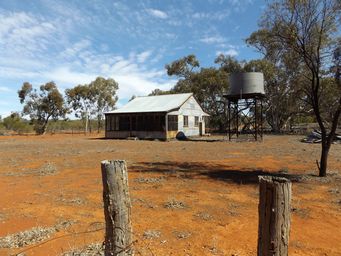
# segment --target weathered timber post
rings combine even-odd
[[[106,161],[101,161],[101,166],[103,186],[103,192],[104,212],[106,224],[105,245],[105,256],[119,256],[134,255],[132,245],[131,207],[128,185],[128,177],[126,163],[124,160],[118,160]]]
[[[259,176],[259,218],[258,241],[258,256],[288,256],[288,249],[290,226],[291,204],[291,182],[287,179],[278,177],[264,176]]]

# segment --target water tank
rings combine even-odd
[[[234,96],[238,96],[236,95],[243,97],[244,94],[244,96],[257,94],[265,95],[264,86],[264,80],[263,73],[257,72],[246,72],[244,73],[232,73],[229,78],[229,82],[230,88],[228,94],[229,95]]]

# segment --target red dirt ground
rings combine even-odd
[[[319,178],[313,175],[317,173],[315,160],[319,158],[320,145],[300,143],[300,136],[265,136],[264,142],[211,142],[104,140],[100,138],[81,135],[48,135],[44,136],[0,136],[0,237],[37,227],[51,227],[63,221],[73,222],[71,226],[52,235],[55,239],[42,244],[38,243],[20,248],[0,248],[0,255],[11,255],[25,250],[26,255],[58,255],[75,248],[80,248],[95,242],[103,242],[104,230],[82,234],[75,233],[89,230],[104,224],[100,162],[106,159],[125,159],[128,165],[130,192],[132,200],[132,216],[136,255],[256,255],[258,219],[258,175],[264,172],[281,172],[294,179],[298,175],[304,175],[304,179],[293,182],[293,207],[289,255],[341,255],[341,145],[332,145],[329,163],[330,176],[326,178]],[[181,202],[186,206],[182,209],[165,207],[166,204],[173,201]],[[159,231],[161,236],[152,238],[144,236],[145,231]]]

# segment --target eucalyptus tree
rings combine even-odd
[[[67,103],[73,111],[76,117],[81,119],[84,123],[85,133],[89,132],[88,131],[89,125],[90,113],[92,106],[92,104],[90,94],[90,90],[88,85],[78,85],[73,88],[65,90],[66,99]]]
[[[104,112],[111,110],[109,109],[114,109],[116,103],[118,99],[118,97],[116,93],[119,87],[117,82],[113,79],[110,78],[106,79],[102,77],[98,77],[89,84],[90,99],[92,112],[96,116],[97,122],[97,126],[98,132],[100,131],[102,120],[104,116]]]
[[[84,120],[85,128],[85,132],[88,132],[88,129],[91,118],[97,119],[97,128],[99,133],[101,127],[101,123],[105,112],[111,109],[114,109],[116,103],[118,99],[116,93],[118,89],[118,84],[115,80],[110,78],[106,79],[102,77],[98,77],[89,84],[79,85],[65,91],[67,102],[73,110],[75,114],[75,116]]]
[[[268,5],[262,18],[259,25],[261,29],[251,35],[251,38],[256,35],[255,33],[262,34],[266,40],[260,41],[255,46],[261,46],[265,44],[273,46],[268,49],[273,49],[280,52],[284,49],[290,54],[287,55],[296,57],[292,61],[300,71],[301,77],[300,83],[303,87],[304,99],[311,107],[321,131],[322,141],[321,157],[318,164],[319,176],[326,176],[328,155],[340,117],[341,111],[341,88],[340,83],[336,79],[334,83],[326,83],[325,80],[328,75],[329,68],[336,63],[338,58],[334,58],[335,62],[333,64],[333,53],[336,52],[336,45],[339,33],[340,21],[340,8],[341,4],[339,0],[276,0]],[[323,106],[324,95],[332,89],[333,93],[329,94],[332,98],[328,100],[328,114]]]
[[[60,117],[65,117],[67,110],[64,105],[64,99],[62,95],[54,82],[49,82],[45,84],[40,86],[40,90],[34,89],[30,83],[24,82],[22,86],[18,93],[20,103],[25,105],[22,111],[23,115],[29,115],[34,124],[34,129],[37,134],[45,134],[48,126],[48,124],[51,119],[56,120]]]
[[[210,126],[218,129],[222,131],[226,128],[226,111],[225,100],[222,98],[227,88],[227,74],[222,70],[213,67],[209,68],[200,68],[200,64],[195,55],[189,55],[174,61],[170,64],[166,65],[168,75],[178,77],[178,81],[174,87],[169,90],[169,93],[187,93],[191,92],[201,105],[204,111],[211,115],[210,120]],[[153,93],[161,94],[165,93],[165,91],[154,91]]]

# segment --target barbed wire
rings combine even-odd
[[[100,231],[105,229],[105,227],[101,227],[101,228],[94,229],[92,230],[88,230],[77,232],[73,232],[62,235],[55,237],[49,239],[39,243],[31,246],[11,255],[12,256],[18,256],[23,253],[33,249],[42,245],[50,242],[56,240],[67,237],[71,236],[92,233]],[[104,224],[101,222],[94,222],[89,224],[88,228],[96,224]]]
[[[20,256],[21,254],[31,250],[42,245],[46,244],[59,239],[67,237],[80,235],[85,234],[94,233],[100,231],[102,231],[106,229],[106,227],[102,227],[94,229],[89,230],[90,227],[100,224],[105,224],[102,222],[93,222],[88,225],[88,229],[84,231],[76,232],[70,232],[66,234],[54,237],[46,240],[42,242],[36,244],[10,255],[11,256]],[[115,252],[118,254],[127,251],[131,249],[133,245],[140,241],[147,248],[151,255],[151,256],[155,256],[155,255],[149,246],[142,240],[137,240],[137,239],[124,248],[118,247],[121,251]],[[137,235],[135,233],[130,231],[131,230],[125,230],[126,231],[130,232],[133,236]],[[140,255],[142,255],[142,253],[138,250],[135,251]],[[124,231],[121,227],[114,227],[123,231]]]

